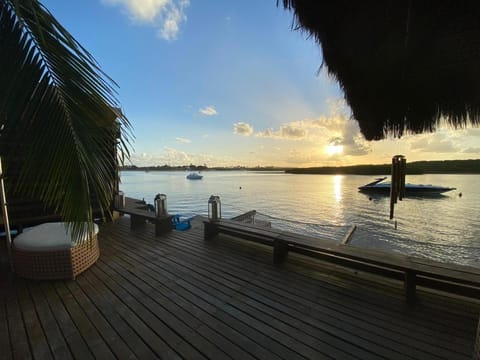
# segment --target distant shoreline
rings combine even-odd
[[[406,173],[410,175],[419,174],[480,174],[480,159],[475,160],[457,160],[435,161],[420,161],[407,163]],[[383,175],[391,173],[391,164],[382,164],[380,165],[361,165],[338,167],[318,167],[306,168],[288,169],[284,172],[295,174],[323,174],[354,175]]]
[[[166,165],[160,166],[149,166],[145,167],[131,166],[120,167],[120,171],[204,171],[236,171],[240,170],[249,171],[258,171],[265,172],[272,171],[277,172],[281,171],[292,174],[316,174],[339,175],[380,175],[391,174],[391,164],[381,164],[379,165],[360,165],[336,167],[320,167],[300,168],[268,167],[214,167],[210,168],[206,166],[170,166]],[[407,174],[411,175],[418,174],[480,174],[480,158],[473,160],[456,160],[434,161],[420,161],[407,163]]]

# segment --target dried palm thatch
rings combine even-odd
[[[337,79],[365,137],[369,140],[384,138],[387,134],[400,137],[406,132],[417,133],[434,131],[442,119],[455,128],[480,124],[480,2],[475,0],[458,1],[454,0],[403,1],[371,0],[356,1],[346,0],[313,1],[309,0],[283,0],[283,7],[294,11],[294,27],[305,31],[314,38],[322,48],[323,62],[330,75]]]

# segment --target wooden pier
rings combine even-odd
[[[207,242],[203,241],[203,225],[201,219],[194,219],[192,229],[155,236],[155,225],[147,224],[140,229],[131,229],[129,219],[124,217],[113,223],[102,225],[98,236],[101,252],[99,261],[74,281],[27,281],[2,274],[0,281],[0,359],[96,358],[277,359],[471,359],[480,308],[480,302],[420,288],[415,308],[406,305],[401,283],[294,254],[281,267],[272,265],[272,248],[245,242],[223,234]]]

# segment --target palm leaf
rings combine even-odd
[[[116,96],[116,84],[100,68],[93,58],[63,27],[44,6],[36,0],[1,0],[0,5],[0,54],[9,54],[0,56],[0,122],[2,126],[0,138],[3,145],[2,156],[22,158],[22,165],[16,184],[10,184],[8,191],[16,192],[37,198],[60,213],[65,221],[69,223],[74,236],[77,240],[84,235],[83,221],[89,224],[87,231],[91,232],[93,228],[92,215],[92,197],[104,215],[108,214],[117,181],[117,151],[119,160],[129,156],[130,123],[119,111]],[[120,133],[121,141],[117,141]]]

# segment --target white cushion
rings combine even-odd
[[[14,247],[20,250],[31,251],[48,251],[67,250],[76,244],[72,243],[71,233],[66,230],[65,223],[61,222],[55,223],[45,223],[31,228],[17,236],[14,240]],[[96,223],[94,226],[94,235],[98,234],[99,229]],[[84,239],[88,236],[85,234]]]

